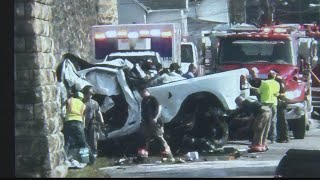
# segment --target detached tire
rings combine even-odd
[[[306,118],[307,118],[306,114],[304,115],[300,118],[299,119],[295,119],[293,125],[293,135],[295,139],[304,139],[306,131]]]

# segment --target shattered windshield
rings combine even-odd
[[[220,49],[219,64],[240,63],[263,63],[286,64],[292,64],[292,54],[290,46],[290,40],[269,40],[263,39],[247,40],[225,39],[221,41]]]

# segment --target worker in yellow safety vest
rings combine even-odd
[[[85,107],[86,107],[82,100],[84,96],[81,92],[76,92],[72,97],[67,100],[67,110],[66,117],[64,125],[63,133],[65,138],[65,151],[67,155],[68,160],[73,158],[69,153],[69,149],[74,148],[86,148],[90,149],[86,141],[84,130],[84,126],[85,122],[84,121]]]
[[[271,69],[268,75],[268,80],[265,80],[261,81],[261,84],[259,88],[255,88],[251,87],[251,89],[255,89],[259,94],[260,96],[260,101],[264,106],[268,106],[272,109],[272,114],[270,122],[268,125],[267,131],[263,135],[268,136],[268,138],[271,142],[272,143],[276,140],[277,134],[276,130],[277,114],[278,97],[280,94],[280,84],[275,79],[277,75],[277,72]],[[265,145],[265,141],[263,144]]]

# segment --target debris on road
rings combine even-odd
[[[76,160],[72,159],[70,161],[68,160],[67,159],[66,163],[68,167],[68,168],[73,169],[82,169],[88,164],[84,163],[80,163]]]
[[[175,162],[178,163],[186,163],[183,159],[179,158],[177,158]]]
[[[195,151],[193,152],[189,152],[185,155],[185,159],[188,161],[198,160],[199,158],[199,153]]]
[[[117,161],[116,160],[114,164],[117,165],[123,165],[124,163],[129,161],[129,159],[122,158],[120,159]]]
[[[161,161],[156,161],[155,164],[161,164],[163,162]]]
[[[258,156],[253,154],[249,155],[243,155],[242,157],[254,158],[258,158]]]
[[[175,161],[175,159],[173,158],[162,158],[161,161],[164,162],[169,163],[167,162],[171,163],[174,163]]]

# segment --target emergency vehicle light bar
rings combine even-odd
[[[152,36],[156,36],[154,37],[160,36],[160,30],[158,29],[152,29],[150,32],[151,37]]]
[[[118,38],[127,38],[128,36],[128,32],[125,30],[120,30],[119,32],[118,30],[117,36],[118,34]]]
[[[286,28],[275,28],[266,27],[262,28],[262,31],[266,33],[288,33],[288,29]]]
[[[116,38],[117,36],[117,32],[115,31],[107,31],[106,34],[107,37],[110,38]]]
[[[137,32],[129,32],[128,34],[128,38],[139,38],[139,33]]]
[[[105,34],[101,33],[96,33],[95,35],[95,39],[105,39],[105,37],[106,39]]]
[[[162,32],[161,35],[162,38],[165,38],[173,36],[172,35],[171,31],[165,31],[167,32]]]
[[[288,32],[287,29],[283,28],[275,28],[274,31],[276,33],[287,33]]]
[[[140,30],[139,33],[141,37],[149,37],[150,36],[150,32],[147,30]]]
[[[116,38],[134,38],[145,37],[143,38],[154,37],[170,38],[172,37],[172,33],[169,29],[169,31],[162,31],[159,29],[153,29],[151,30],[144,30],[128,32],[127,30],[112,31],[108,31],[104,33],[100,32],[97,32],[95,35],[95,39]]]

